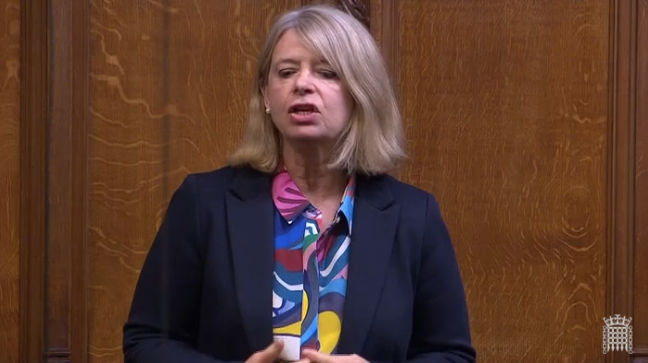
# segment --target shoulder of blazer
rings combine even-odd
[[[270,185],[271,179],[271,174],[264,173],[248,167],[238,167],[226,166],[215,170],[206,172],[189,174],[186,179],[186,183],[190,184],[197,194],[202,195],[204,192],[208,194],[218,192],[232,191],[235,195],[243,199],[267,190]]]
[[[396,203],[407,206],[410,209],[425,209],[430,199],[436,206],[436,200],[432,194],[415,186],[401,181],[387,174],[380,174],[382,175],[370,176],[363,175],[358,177],[358,186],[359,194],[365,194],[364,197],[374,200],[384,200],[386,195]]]

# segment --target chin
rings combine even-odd
[[[318,142],[330,143],[333,141],[331,138],[324,135],[313,133],[295,133],[288,135],[284,135],[283,139],[288,142],[299,143],[305,143],[303,142],[312,143],[320,143]]]
[[[321,136],[322,135],[304,134],[300,134],[296,135],[291,135],[284,138],[290,141],[302,142],[309,141],[309,142],[324,141],[328,139]]]

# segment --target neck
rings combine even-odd
[[[335,170],[331,169],[327,166],[330,154],[330,150],[324,151],[312,146],[307,149],[305,148],[298,151],[291,147],[283,146],[283,164],[296,184],[304,194],[311,202],[315,202],[332,198],[340,200],[346,186],[348,176],[344,170]]]

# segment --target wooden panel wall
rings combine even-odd
[[[20,174],[19,141],[20,89],[19,69],[20,61],[20,5],[18,0],[0,0],[0,166],[0,362],[18,362],[19,320],[19,240]]]
[[[481,361],[564,361],[595,361],[601,357],[601,321],[606,309],[606,167],[608,139],[608,54],[609,3],[602,1],[405,1],[399,2],[399,82],[412,159],[402,174],[404,178],[434,192],[440,200],[455,243],[466,286],[475,344]]]
[[[399,172],[400,178],[437,194],[453,237],[466,286],[474,341],[480,361],[629,361],[626,354],[601,356],[601,318],[615,312],[634,316],[636,363],[648,358],[648,258],[648,112],[648,50],[648,0],[586,0],[550,1],[516,0],[364,0],[370,14],[371,29],[381,44],[401,102],[410,147],[410,160]],[[242,131],[257,52],[274,16],[286,9],[318,0],[112,1],[0,0],[0,81],[0,187],[3,192],[0,235],[0,362],[35,361],[121,362],[121,332],[139,270],[172,193],[187,173],[217,168],[237,143]],[[18,99],[18,36],[30,47],[22,49],[22,93]],[[20,306],[18,301],[18,258],[20,262]]]

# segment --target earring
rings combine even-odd
[[[265,108],[265,113],[268,114],[270,114],[270,108],[268,107]]]

